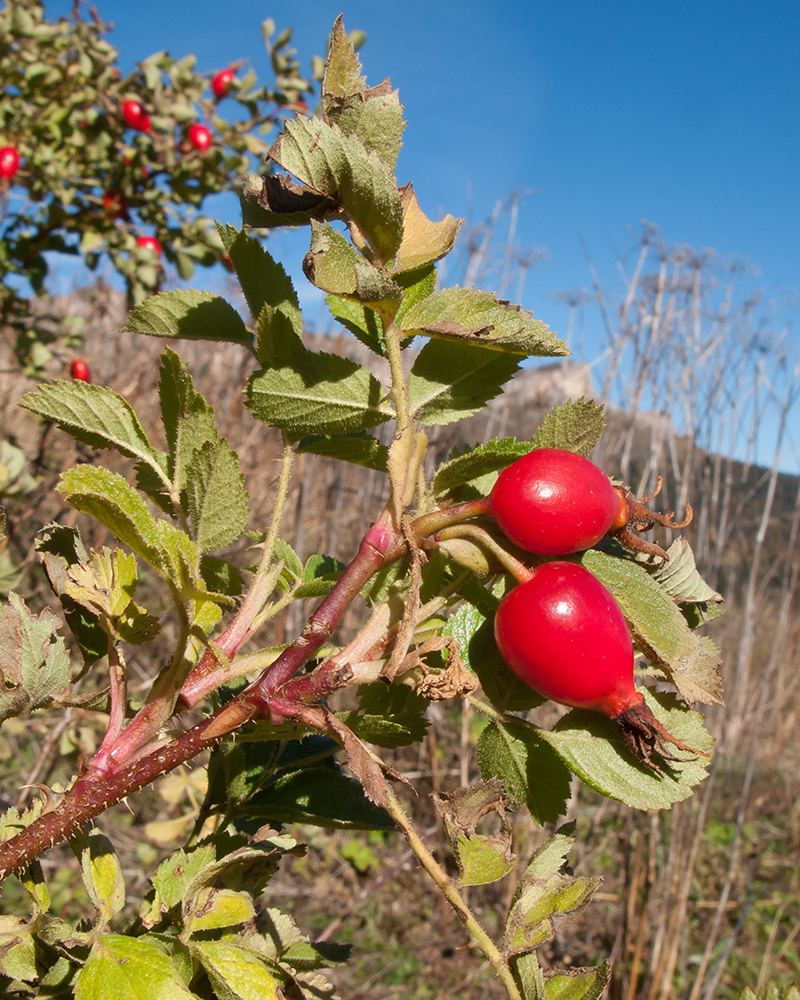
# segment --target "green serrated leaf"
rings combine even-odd
[[[178,850],[160,864],[152,880],[158,902],[165,910],[169,910],[181,903],[186,896],[189,885],[195,876],[215,860],[215,851],[212,845],[206,844],[189,851]]]
[[[330,457],[382,472],[386,471],[388,456],[388,448],[380,443],[373,437],[364,432],[345,435],[313,435],[302,438],[297,445],[296,451],[300,453],[311,453]]]
[[[423,425],[444,425],[473,414],[501,392],[503,384],[515,374],[519,367],[517,357],[478,347],[467,349],[462,345],[432,339],[420,352],[411,370],[408,389],[411,414]]]
[[[37,968],[35,940],[28,922],[10,915],[0,915],[0,975],[12,980],[31,982],[39,978],[39,972]]]
[[[545,416],[531,443],[530,450],[537,448],[558,448],[571,451],[586,457],[590,454],[600,438],[606,423],[606,414],[603,406],[582,397],[576,401],[571,400],[561,406],[557,405]]]
[[[281,991],[267,964],[257,953],[227,942],[226,941],[192,941],[192,953],[203,967],[217,996],[225,1000],[281,1000]]]
[[[191,935],[200,932],[230,927],[242,924],[254,919],[256,914],[254,903],[250,894],[227,889],[217,889],[206,886],[192,901],[192,906],[185,915],[184,921],[186,933]]]
[[[546,1000],[599,1000],[604,996],[611,974],[611,962],[605,962],[601,965],[588,971],[577,971],[573,973],[556,974],[546,981],[545,990]]]
[[[78,975],[75,987],[75,1000],[155,1000],[191,1000],[192,994],[183,984],[169,956],[156,943],[145,936],[137,937],[107,933],[96,940],[83,968]]]
[[[335,199],[368,242],[377,260],[384,263],[394,256],[402,240],[402,208],[401,197],[389,168],[354,135],[345,135],[336,125],[329,125],[319,119],[301,116],[286,123],[284,130],[271,148],[269,157],[315,192]]]
[[[496,299],[492,293],[474,289],[454,287],[434,293],[423,299],[402,315],[399,327],[404,336],[420,335],[465,343],[519,355],[564,356],[570,353],[566,345],[550,332],[546,324],[534,319],[531,313]]]
[[[103,921],[107,922],[123,909],[125,902],[125,886],[121,865],[110,840],[98,831],[94,830],[79,841],[81,870],[84,885],[93,904],[99,912]]]
[[[273,551],[275,558],[283,563],[283,575],[288,588],[305,579],[305,574],[303,562],[292,547],[282,539],[275,539]]]
[[[691,796],[693,787],[707,777],[708,758],[687,758],[684,763],[664,762],[661,776],[643,767],[625,748],[618,728],[613,721],[598,713],[573,709],[563,717],[552,731],[538,730],[540,737],[548,742],[572,771],[602,794],[638,809],[664,809]],[[704,728],[700,714],[680,707],[675,698],[643,689],[646,701],[656,717],[670,733],[687,745],[703,751],[709,750],[713,741]]]
[[[492,721],[483,730],[477,743],[477,759],[484,779],[500,778],[506,791],[517,804],[527,804],[536,824],[554,823],[565,814],[571,795],[571,776],[569,770],[532,728],[521,721],[506,720],[502,722]]]
[[[204,552],[229,545],[239,537],[246,528],[249,509],[247,502],[248,495],[244,487],[244,478],[239,466],[238,456],[223,439],[215,443],[207,442],[201,448],[194,450],[192,457],[186,468],[186,505],[198,551]]]
[[[68,578],[65,585],[65,592],[76,601],[95,614],[110,620],[120,617],[133,599],[137,581],[136,557],[119,549],[113,551],[105,547],[98,552],[94,550],[87,561],[73,565],[67,572]]]
[[[0,612],[0,721],[13,716],[26,715],[31,711],[68,695],[71,681],[71,666],[62,637],[56,633],[61,623],[51,610],[45,609],[37,616],[33,615],[19,596],[11,591]]]
[[[247,816],[274,823],[305,823],[326,828],[363,829],[394,829],[394,823],[386,812],[372,803],[366,796],[360,782],[331,767],[309,767],[283,774],[248,800],[245,807]]]
[[[454,451],[446,462],[439,466],[433,478],[433,491],[437,494],[448,492],[462,485],[480,483],[480,491],[486,496],[500,471],[533,449],[532,443],[511,438],[496,439],[474,448],[465,447],[462,452]]]
[[[376,267],[362,257],[344,236],[327,224],[321,224],[311,220],[312,233],[310,249],[303,262],[303,270],[308,280],[325,291],[341,296],[351,297],[371,308],[394,312],[400,304],[401,290],[388,273]]]
[[[163,477],[167,466],[166,455],[151,445],[134,411],[124,398],[106,386],[76,382],[55,382],[49,385],[44,385],[22,397],[20,405],[57,424],[78,439],[96,448],[114,448],[122,454],[147,464]]]
[[[573,844],[573,839],[557,833],[550,837],[535,853],[516,888],[505,927],[504,942],[506,954],[517,954],[531,950],[549,938],[553,932],[552,920],[555,916],[578,911],[588,902],[601,880],[597,878],[574,878],[563,873],[566,856]]]
[[[93,517],[108,528],[122,542],[157,569],[162,567],[163,560],[157,524],[144,501],[123,477],[104,468],[84,465],[63,473],[56,488],[63,494],[67,502],[76,509]]]
[[[231,342],[249,346],[253,339],[238,312],[222,297],[208,292],[192,290],[175,290],[156,294],[134,309],[122,330],[152,336],[194,340],[208,340],[220,342]]]
[[[382,320],[375,311],[366,307],[359,302],[349,300],[333,295],[328,295],[325,300],[331,314],[336,319],[377,355],[384,355]]]
[[[609,589],[625,615],[637,645],[650,661],[662,668],[686,701],[718,704],[721,700],[720,654],[713,641],[691,630],[677,605],[641,565],[630,559],[622,559],[598,550],[589,550],[581,556],[582,563]]]
[[[218,231],[240,282],[254,321],[259,320],[266,305],[273,311],[278,311],[290,324],[298,338],[302,337],[303,327],[302,316],[293,283],[280,263],[275,261],[267,251],[251,236],[229,225],[223,226],[218,224]]]
[[[672,544],[667,551],[668,558],[650,571],[653,578],[674,601],[684,603],[718,605],[723,601],[722,596],[711,588],[702,578],[697,569],[693,552],[687,539],[681,534]]]
[[[321,90],[324,111],[328,112],[328,105],[332,98],[346,98],[363,92],[365,85],[365,79],[361,74],[361,65],[353,45],[344,28],[342,15],[339,15],[334,23],[330,38],[328,55]]]
[[[291,363],[264,369],[251,376],[247,390],[247,405],[255,418],[282,429],[296,439],[308,435],[331,433],[346,433],[364,430],[390,419],[394,414],[380,382],[365,369],[344,357],[308,351]]]
[[[388,685],[382,682],[359,686],[359,711],[344,712],[340,717],[349,728],[365,741],[384,747],[398,747],[421,741],[427,733],[428,721],[425,714],[429,703],[408,686],[398,683]]]

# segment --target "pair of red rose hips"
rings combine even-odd
[[[522,681],[552,701],[574,707],[598,711],[617,721],[626,746],[650,769],[662,773],[651,757],[654,752],[665,760],[677,760],[669,750],[670,746],[694,752],[669,734],[651,713],[633,680],[634,649],[625,618],[609,590],[580,564],[553,560],[534,569],[501,602],[495,618],[495,636],[502,658]],[[486,502],[486,510],[515,545],[541,555],[566,555],[589,548],[609,532],[627,542],[630,525],[674,524],[671,514],[655,516],[625,490],[613,487],[603,471],[582,456],[559,449],[537,449],[503,471]],[[663,552],[631,535],[638,547]]]

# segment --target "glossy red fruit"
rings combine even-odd
[[[213,77],[211,85],[212,91],[218,99],[224,98],[228,93],[235,76],[235,72],[234,68],[230,67],[219,72]]]
[[[668,761],[684,760],[673,755],[672,748],[701,754],[673,737],[655,718],[633,680],[634,650],[626,622],[610,591],[580,564],[554,560],[533,570],[530,578],[512,590],[500,603],[494,622],[496,643],[505,662],[523,682],[549,699],[571,707],[601,712],[617,722],[625,746],[646,767],[661,775],[661,769],[652,759],[653,753]]]
[[[73,379],[91,383],[92,380],[90,370],[86,362],[81,359],[76,359],[72,361],[71,368],[71,374]]]
[[[162,252],[162,248],[160,242],[154,237],[145,235],[139,237],[136,242],[136,246],[151,250],[158,256],[161,256]]]
[[[139,131],[148,131],[151,125],[149,116],[140,102],[135,100],[128,100],[122,103],[122,111],[123,117],[129,126]]]
[[[599,711],[613,718],[644,699],[635,689],[633,675],[633,645],[624,617],[609,590],[583,566],[555,560],[533,570],[531,579],[514,588],[501,602],[495,620],[496,641],[504,660],[519,678],[546,697],[562,704]]]
[[[205,151],[213,144],[213,136],[209,129],[205,126],[196,122],[190,128],[188,134],[189,140],[196,150]]]
[[[5,179],[10,179],[15,174],[19,167],[20,163],[20,155],[17,149],[12,146],[5,146],[0,149],[0,178]]]
[[[601,469],[582,456],[562,449],[542,448],[533,451],[518,460],[501,473],[489,497],[489,512],[510,540],[527,551],[544,555],[563,555],[590,548],[614,526],[624,524],[627,515],[624,499]]]

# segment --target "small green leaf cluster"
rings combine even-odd
[[[52,354],[47,346],[55,336],[29,309],[28,295],[42,293],[48,269],[47,256],[53,252],[80,255],[91,270],[105,258],[125,280],[131,302],[140,302],[160,285],[164,269],[153,250],[136,245],[142,235],[155,236],[180,277],[188,280],[197,266],[209,267],[223,259],[224,251],[212,221],[201,213],[206,197],[233,188],[237,180],[268,148],[267,136],[314,83],[302,75],[291,44],[291,29],[276,35],[273,22],[264,22],[264,38],[275,81],[274,86],[260,85],[252,68],[240,73],[224,103],[209,93],[209,75],[197,73],[193,54],[176,60],[164,52],[153,53],[124,78],[118,67],[118,52],[105,37],[108,30],[94,10],[85,20],[77,6],[72,16],[49,21],[42,0],[8,0],[0,14],[0,74],[4,82],[0,103],[0,141],[17,149],[23,163],[2,195],[5,205],[0,232],[0,318],[16,330],[18,360],[33,374],[40,373]],[[139,101],[149,116],[150,127],[145,132],[129,127],[122,114],[124,102]],[[196,150],[187,137],[194,122],[210,128],[214,140],[208,149]]]

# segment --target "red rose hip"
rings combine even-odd
[[[617,519],[623,516],[623,500],[603,471],[583,456],[561,449],[543,448],[532,451],[515,462],[501,473],[489,497],[491,515],[510,540],[527,551],[545,555],[563,555],[589,548],[607,533]]]
[[[71,368],[71,374],[73,379],[89,383],[92,383],[90,370],[86,362],[82,359],[76,359],[72,361]]]
[[[5,146],[0,149],[0,178],[5,179],[10,179],[18,170],[20,163],[20,155],[17,149],[12,146]]]
[[[161,256],[162,250],[161,244],[155,237],[144,235],[138,238],[136,242],[136,246],[146,249],[152,250],[157,256]]]
[[[224,98],[228,93],[235,75],[235,69],[231,67],[219,72],[213,77],[211,85],[212,91],[218,99]]]
[[[188,134],[189,140],[193,147],[200,151],[205,151],[212,145],[213,141],[212,133],[207,127],[198,123],[194,123],[190,128]]]
[[[139,131],[148,131],[150,128],[150,119],[142,104],[138,101],[134,100],[128,100],[122,103],[122,114],[127,125]]]
[[[539,566],[501,601],[493,624],[498,648],[509,668],[526,684],[549,699],[568,706],[600,712],[617,721],[625,745],[648,769],[662,773],[652,759],[653,752],[666,760],[682,760],[671,755],[671,747],[698,753],[670,735],[653,715],[633,680],[634,650],[626,622],[610,591],[582,565],[556,560]]]

